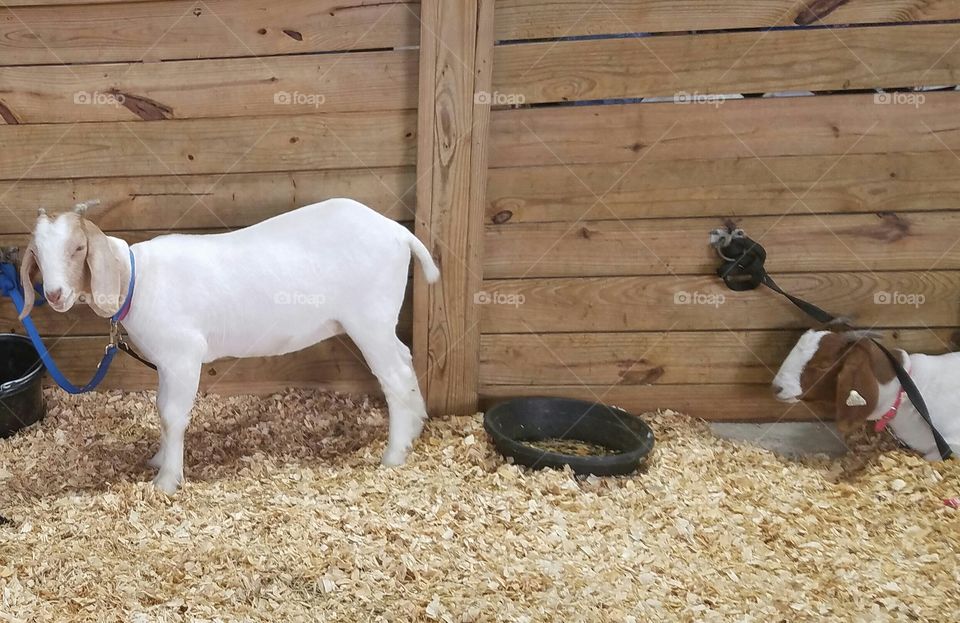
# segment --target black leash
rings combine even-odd
[[[781,289],[765,270],[766,251],[760,244],[748,238],[742,229],[729,228],[711,231],[711,245],[715,247],[723,261],[717,272],[729,289],[736,291],[752,290],[763,285],[788,299],[798,308],[817,321],[824,324],[836,321],[837,317],[819,307],[790,294]],[[908,398],[929,426],[942,459],[946,461],[952,454],[952,450],[933,424],[927,407],[918,388],[897,357],[876,339],[870,338],[879,348],[890,362]]]
[[[114,346],[119,350],[125,353],[147,367],[157,371],[157,366],[146,359],[134,350],[124,338],[123,331],[119,323],[115,320],[111,320],[110,329],[110,343],[107,348]]]
[[[157,370],[157,366],[140,355],[125,341],[117,344],[118,349],[124,352],[145,366],[156,371]]]

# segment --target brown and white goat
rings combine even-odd
[[[773,388],[779,400],[792,403],[800,401],[809,403],[822,413],[834,415],[841,432],[846,433],[861,427],[868,421],[876,422],[875,429],[882,430],[887,424],[899,440],[929,460],[938,460],[940,456],[930,428],[905,394],[891,363],[877,345],[862,331],[810,330],[803,334],[783,363],[773,382]],[[894,351],[917,386],[927,405],[932,422],[954,452],[960,452],[960,352],[941,355],[909,354],[901,350]]]

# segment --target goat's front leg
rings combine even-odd
[[[163,459],[165,451],[166,439],[166,428],[162,419],[161,418],[160,427],[160,438],[158,450],[147,462],[149,466],[159,470],[163,463]]]
[[[169,494],[174,493],[183,479],[183,452],[184,436],[198,389],[201,366],[200,360],[194,361],[182,361],[172,364],[158,366],[159,382],[157,405],[161,420],[161,446],[154,458],[158,465],[159,471],[153,482],[156,487]]]

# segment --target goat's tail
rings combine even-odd
[[[434,283],[440,278],[440,272],[429,251],[423,243],[412,233],[408,232],[408,243],[411,250],[419,262],[424,276],[428,283]]]

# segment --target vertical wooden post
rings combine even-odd
[[[489,131],[490,98],[475,94],[489,94],[493,48],[493,0],[423,0],[421,4],[416,233],[436,257],[441,269],[440,283],[427,285],[417,271],[414,289],[414,349],[415,363],[431,414],[470,413],[477,409],[480,308],[473,300],[481,285],[482,236],[487,170],[487,139]]]

